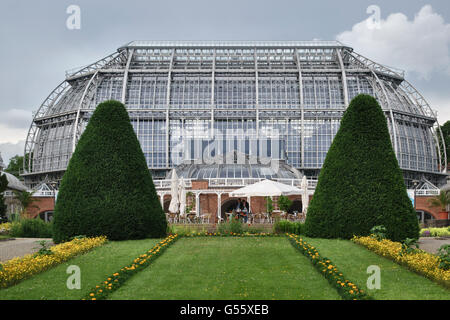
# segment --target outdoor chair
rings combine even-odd
[[[261,213],[257,213],[252,215],[253,217],[253,222],[256,223],[263,223],[264,221],[264,215]]]
[[[186,219],[188,223],[195,223],[197,219],[195,218],[197,218],[195,213],[190,212],[190,213],[187,214],[187,218]]]
[[[178,222],[181,223],[186,223],[187,221],[187,219],[186,214],[180,214],[178,218]]]
[[[177,213],[170,213],[169,211],[169,222],[172,223],[177,223],[178,217]]]
[[[201,215],[200,218],[201,223],[208,223],[208,224],[210,223],[211,215],[210,213],[205,213]]]

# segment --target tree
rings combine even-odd
[[[348,239],[355,235],[361,236],[370,234],[370,229],[375,226],[382,225],[386,227],[386,235],[390,240],[399,241],[409,238],[418,238],[419,228],[417,217],[411,202],[408,197],[402,174],[392,146],[385,116],[381,108],[375,99],[368,95],[359,95],[352,100],[341,121],[340,128],[334,139],[325,159],[314,195],[308,208],[308,213],[305,223],[306,235],[314,237],[331,238],[343,238]]]
[[[450,121],[447,121],[441,126],[440,127],[441,130],[443,135],[444,143],[446,151],[447,157],[448,162],[450,163]],[[439,133],[438,136],[439,141],[441,141],[441,137]],[[443,154],[441,150],[441,154],[443,157]]]
[[[442,211],[446,211],[447,206],[450,204],[450,195],[446,192],[441,190],[439,195],[428,199],[428,203],[429,203],[431,207],[439,207]]]
[[[3,192],[7,189],[8,183],[8,181],[5,174],[0,174],[0,223],[6,220],[6,215],[7,207],[4,201],[4,199]]]
[[[74,236],[81,235],[92,236],[105,235],[111,240],[139,239],[149,237],[162,237],[166,235],[167,222],[153,183],[146,161],[124,105],[117,101],[109,100],[98,105],[78,143],[67,169],[62,179],[55,208],[54,221],[54,241],[59,242],[67,240]]]
[[[23,170],[23,164],[24,158],[23,156],[15,155],[14,157],[10,158],[10,161],[7,168],[6,167],[5,172],[7,172],[17,177],[18,178],[20,178],[20,172],[24,171]]]
[[[32,193],[27,191],[14,191],[16,198],[20,203],[22,207],[22,216],[27,216],[27,208],[31,205],[34,200],[32,197]],[[36,207],[38,206],[33,206]]]
[[[292,205],[292,201],[286,196],[282,195],[278,198],[278,205],[280,209],[281,210],[287,212]]]

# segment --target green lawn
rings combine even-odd
[[[336,290],[329,285],[326,279],[317,272],[307,258],[298,253],[284,237],[264,238],[211,238],[184,238],[179,240],[151,265],[131,278],[120,288],[108,298],[113,299],[239,299],[340,299]]]
[[[132,241],[110,242],[87,253],[70,260],[43,273],[34,276],[12,287],[5,289],[0,289],[0,300],[12,299],[17,300],[28,299],[26,300],[43,299],[59,300],[66,299],[80,299],[85,295],[89,293],[90,289],[124,266],[129,264],[134,258],[152,248],[160,239],[145,239]],[[65,284],[70,275],[66,273],[66,268],[71,265],[76,265],[80,267],[81,273],[81,290],[74,289],[70,291]]]
[[[225,300],[268,299],[341,299],[336,291],[312,265],[309,260],[296,250],[285,237],[198,237],[180,239],[149,266],[129,279],[123,286],[109,296],[110,299],[221,299]],[[0,289],[0,300],[7,299],[79,299],[88,294],[90,290],[113,273],[130,264],[134,259],[154,246],[160,239],[146,239],[146,240],[111,242],[7,289]],[[399,300],[414,299],[450,299],[450,291],[419,275],[413,273],[393,262],[347,240],[310,239],[303,238],[316,247],[321,255],[332,260],[344,275],[376,299],[395,299]],[[65,271],[70,264],[80,266],[82,286],[81,290],[69,290],[66,286],[68,275]],[[368,290],[365,285],[369,275],[366,271],[369,265],[378,265],[381,269],[381,290]]]
[[[393,299],[402,300],[416,300],[441,299],[450,300],[450,290],[447,289],[417,274],[416,274],[397,264],[370,251],[363,247],[346,240],[315,239],[303,237],[304,240],[316,247],[321,255],[330,259],[338,266],[339,270],[356,283],[361,289],[365,290],[376,299],[383,300]],[[369,275],[366,271],[369,265],[376,265],[380,267],[381,273],[381,288],[370,290],[366,289],[366,282]]]

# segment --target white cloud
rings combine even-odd
[[[0,152],[4,162],[6,166],[9,164],[11,158],[17,155],[23,156],[24,152],[24,150],[25,140],[21,140],[16,143],[0,143]]]
[[[3,143],[17,143],[17,142],[25,139],[28,131],[28,128],[16,128],[10,127],[7,125],[0,123],[0,144]]]
[[[12,109],[4,111],[0,111],[0,144],[9,143],[15,144],[20,141],[25,139],[30,125],[32,120],[32,114],[30,111],[19,109]]]
[[[443,125],[445,122],[450,120],[450,97],[443,97],[439,95],[431,93],[427,95],[427,100],[433,110],[437,111],[437,118],[440,125]]]
[[[9,127],[10,128],[27,128],[31,124],[32,118],[32,112],[27,110],[19,109],[13,109],[15,108],[3,111],[0,111],[0,125],[5,125]]]
[[[425,5],[415,16],[413,20],[408,20],[407,16],[401,13],[390,14],[386,19],[381,19],[379,28],[370,28],[368,23],[372,18],[360,22],[354,25],[351,31],[346,31],[339,34],[336,39],[354,48],[359,53],[379,63],[403,69],[403,70],[416,73],[421,77],[428,79],[431,73],[437,71],[450,73],[450,57],[449,53],[450,39],[450,24],[446,24],[442,16],[434,12],[430,5]]]

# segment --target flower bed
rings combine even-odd
[[[450,288],[450,270],[445,271],[445,270],[439,268],[439,258],[435,255],[426,252],[421,250],[414,250],[413,252],[409,253],[402,252],[402,244],[398,242],[394,242],[386,239],[379,241],[369,236],[365,237],[355,237],[351,240],[356,243],[364,246],[370,250],[382,256],[390,259],[397,263],[406,267],[412,271],[424,276],[445,286]]]
[[[51,254],[31,254],[21,257],[12,259],[0,265],[0,288],[5,288],[18,283],[18,282],[38,273],[42,272],[50,268],[66,261],[77,255],[84,253],[107,242],[106,237],[100,236],[101,237],[75,239],[71,241],[56,245],[50,248]]]
[[[172,244],[180,237],[176,234],[174,235],[170,235],[161,241],[148,251],[138,257],[129,265],[114,273],[104,281],[93,289],[83,300],[101,300],[106,298],[111,293],[116,290],[134,274],[142,270],[148,266]]]
[[[365,300],[374,299],[357,287],[353,282],[346,278],[330,260],[320,255],[315,247],[309,244],[297,235],[293,234],[287,234],[291,244],[310,260],[316,268],[328,281],[333,287],[335,287],[341,297],[346,300]]]
[[[8,233],[10,231],[11,227],[12,224],[8,222],[4,223],[1,223],[0,226],[0,234],[4,233]]]
[[[193,237],[204,236],[208,237],[209,236],[228,237],[232,236],[233,237],[268,237],[279,236],[278,234],[270,233],[253,233],[245,232],[241,233],[231,232],[222,232],[224,233],[218,232],[213,233],[211,232],[191,232],[193,233],[188,233],[183,236],[188,237]]]
[[[420,234],[421,237],[450,237],[450,227],[444,227],[442,228],[427,228],[421,229]]]

